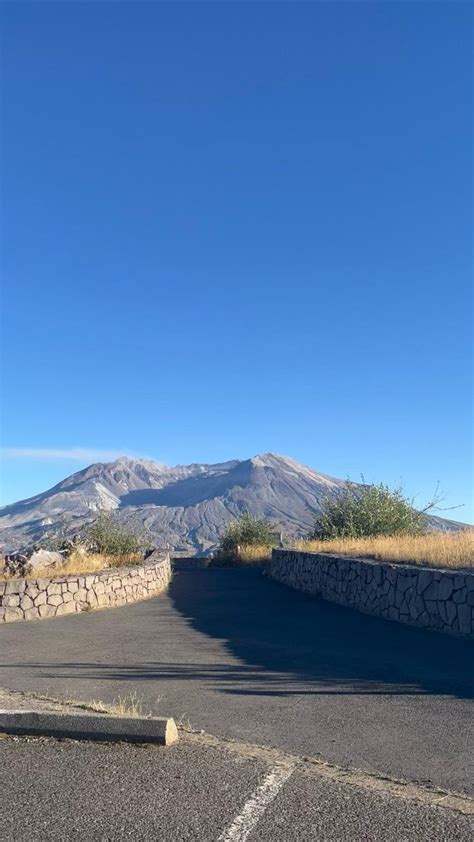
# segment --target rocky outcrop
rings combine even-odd
[[[171,576],[170,558],[167,553],[156,551],[141,565],[130,567],[109,569],[96,573],[40,579],[12,579],[0,581],[0,622],[7,622],[47,618],[125,604],[137,601],[158,594],[166,588]]]
[[[40,549],[29,552],[7,555],[4,561],[4,572],[8,575],[17,576],[34,575],[41,571],[49,571],[48,568],[53,569],[62,565],[65,559],[62,553]]]
[[[474,637],[474,571],[446,569],[441,570],[407,565],[383,563],[330,554],[312,553],[274,549],[268,573],[276,580],[292,587],[337,603],[386,618],[452,634]]]

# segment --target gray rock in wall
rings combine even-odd
[[[54,617],[102,607],[124,604],[154,595],[164,589],[168,583],[171,575],[169,554],[157,551],[151,555],[147,561],[138,566],[104,571],[98,574],[89,574],[82,576],[55,577],[51,579],[11,580],[0,583],[0,622],[6,622]]]
[[[435,570],[404,565],[391,565],[330,554],[296,552],[278,549],[273,551],[272,560],[268,571],[270,576],[283,583],[311,594],[317,594],[326,599],[370,613],[431,629],[474,637],[474,573],[458,572],[451,570]]]

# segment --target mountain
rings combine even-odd
[[[188,553],[207,552],[216,546],[226,523],[245,510],[269,520],[287,536],[305,536],[320,507],[320,501],[343,486],[344,481],[317,472],[287,457],[269,453],[246,460],[234,460],[222,463],[169,467],[153,461],[122,457],[111,463],[94,464],[70,476],[46,492],[0,509],[1,540],[7,550],[22,548],[48,534],[70,534],[95,518],[100,510],[114,511],[123,526],[144,527],[152,534],[157,545],[170,544],[174,550]],[[455,523],[432,517],[434,528],[456,528]]]

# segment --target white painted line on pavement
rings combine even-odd
[[[274,768],[246,803],[241,812],[235,819],[228,829],[219,836],[218,842],[244,842],[258,822],[268,806],[273,800],[294,771],[295,765],[279,765]]]

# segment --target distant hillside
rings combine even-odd
[[[287,457],[268,453],[245,461],[237,460],[211,465],[204,464],[170,467],[151,461],[123,457],[111,463],[98,463],[72,475],[46,492],[0,509],[1,540],[7,549],[15,549],[30,544],[46,534],[72,533],[95,517],[100,510],[114,510],[122,523],[146,527],[160,546],[169,543],[175,551],[207,552],[216,546],[227,522],[243,511],[248,510],[271,521],[288,536],[302,536],[306,534],[320,507],[320,500],[343,486],[344,481],[317,472]],[[432,528],[457,529],[463,525],[437,518],[430,518]]]

